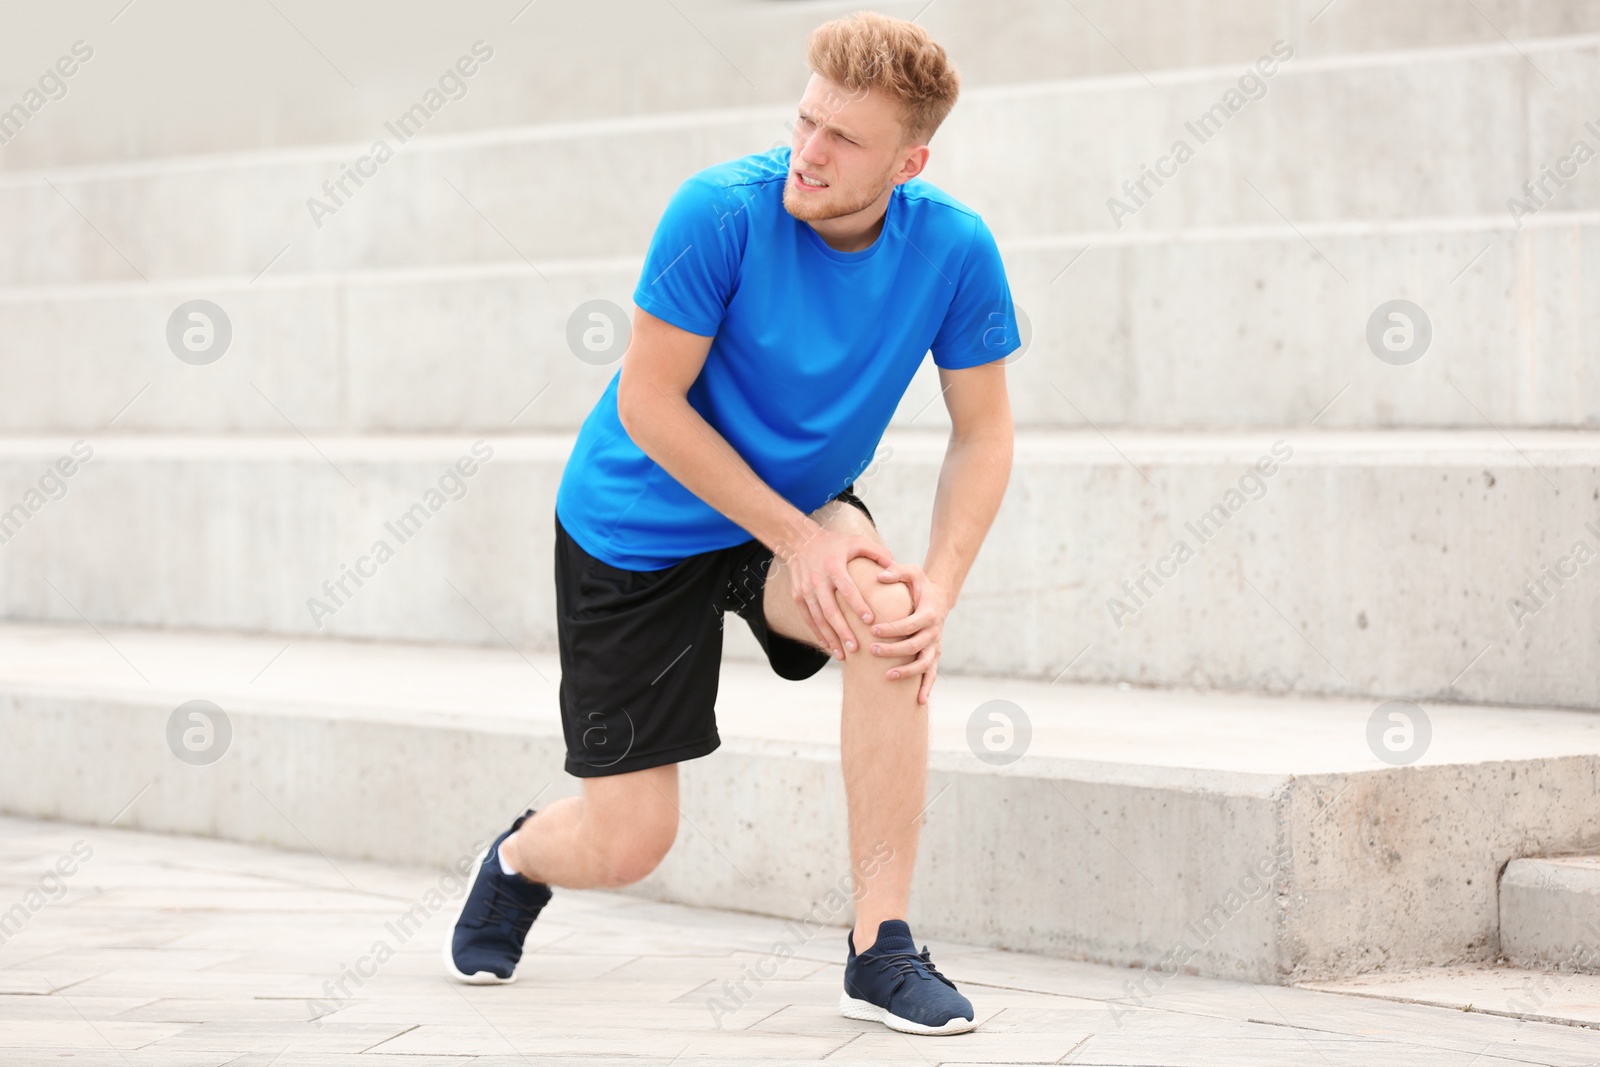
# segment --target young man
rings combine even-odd
[[[625,362],[581,428],[556,498],[556,580],[566,771],[585,780],[582,794],[525,814],[486,851],[445,950],[447,972],[465,982],[510,982],[528,930],[554,887],[619,887],[647,876],[671,848],[678,827],[678,762],[707,755],[720,745],[714,716],[725,611],[745,619],[779,677],[802,680],[837,658],[844,673],[841,746],[856,897],[840,1010],[909,1033],[958,1033],[973,1028],[973,1007],[915,946],[905,919],[925,792],[928,700],[936,675],[943,625],[998,508],[1010,470],[1013,434],[1002,361],[1019,346],[1008,284],[993,237],[976,214],[918,177],[930,154],[926,143],[957,101],[958,73],[918,25],[864,12],[820,26],[808,42],[809,79],[790,146],[711,167],[682,183],[657,227],[634,298],[637,310]],[[953,426],[934,501],[929,553],[921,566],[893,557],[854,489],[918,366],[931,349]]]

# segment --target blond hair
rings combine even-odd
[[[942,46],[933,41],[924,28],[914,23],[869,11],[859,11],[817,27],[808,38],[807,65],[816,74],[842,87],[852,98],[875,88],[899,102],[906,144],[928,142],[950,112],[959,96],[960,78]]]

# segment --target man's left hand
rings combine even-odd
[[[922,677],[917,696],[919,704],[927,704],[937,673],[937,665],[941,650],[942,626],[951,606],[948,592],[944,587],[928,577],[920,567],[898,561],[882,570],[877,577],[880,583],[903,582],[911,588],[913,611],[904,620],[874,623],[871,627],[873,638],[884,638],[869,645],[872,654],[887,656],[916,655],[911,662],[888,669],[885,676],[891,680],[920,672]]]

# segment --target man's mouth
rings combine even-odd
[[[795,171],[797,182],[804,187],[814,189],[820,189],[828,187],[826,183],[803,172]]]

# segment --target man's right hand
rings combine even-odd
[[[850,577],[847,566],[849,560],[861,555],[870,558],[886,568],[894,564],[894,557],[885,546],[869,538],[835,532],[807,518],[806,528],[784,556],[790,579],[791,595],[819,642],[838,659],[843,660],[845,651],[854,651],[856,646],[854,634],[839,608],[839,596],[868,625],[873,621],[870,605]]]

